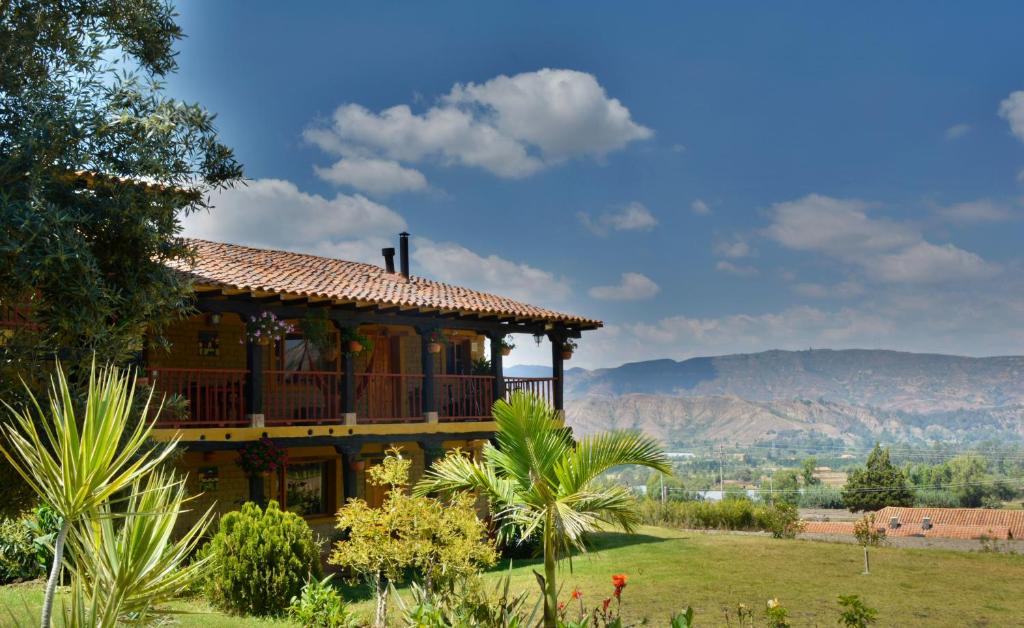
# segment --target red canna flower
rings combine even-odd
[[[620,589],[625,587],[627,582],[627,576],[624,574],[616,574],[612,576],[612,582],[615,587]]]
[[[565,606],[565,602],[559,602],[558,607],[559,611],[560,611],[564,610]]]
[[[578,588],[574,588],[571,594],[571,596],[573,600],[577,600],[581,598],[582,597],[582,593]]]
[[[609,607],[611,602],[611,598],[608,598],[604,599],[602,604],[603,608],[602,609],[604,613],[607,613]]]

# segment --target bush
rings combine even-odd
[[[286,610],[292,598],[300,594],[307,580],[321,578],[320,549],[308,524],[297,514],[281,511],[276,501],[270,501],[265,511],[254,503],[245,503],[241,510],[226,514],[221,518],[218,530],[205,550],[213,557],[205,588],[212,602],[229,612],[257,615],[280,615]]]
[[[767,507],[762,511],[760,524],[761,528],[770,532],[774,538],[793,538],[804,529],[804,525],[799,516],[797,507],[787,503],[778,503]]]
[[[300,595],[293,597],[287,611],[289,617],[304,627],[317,628],[346,628],[355,627],[360,624],[354,619],[335,588],[329,584],[332,576],[328,576],[322,580],[310,579],[302,589]]]
[[[809,508],[840,509],[844,508],[844,504],[841,491],[837,488],[824,485],[809,486],[799,495],[798,504],[801,508]]]
[[[38,560],[37,548],[34,542],[34,536],[25,518],[12,519],[4,518],[0,523],[0,584],[15,582],[34,579],[42,575],[43,571]]]
[[[778,537],[791,537],[799,531],[799,518],[797,508],[786,504],[757,504],[746,498],[730,498],[718,502],[702,501],[668,501],[664,503],[651,499],[641,500],[637,507],[644,524],[697,529],[767,531]]]
[[[949,508],[957,508],[961,506],[959,498],[951,491],[947,489],[915,489],[915,507],[922,507]]]

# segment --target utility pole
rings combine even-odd
[[[663,505],[666,500],[666,488],[664,482],[664,474],[661,474],[660,478],[661,484],[661,501]]]
[[[723,447],[720,443],[719,450],[720,472],[720,490],[723,501],[725,497],[724,484],[724,458]]]

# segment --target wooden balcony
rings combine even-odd
[[[345,423],[346,414],[354,414],[357,425],[425,422],[423,387],[427,377],[417,374],[362,373],[353,375],[354,398],[349,405],[345,401],[346,379],[344,373],[332,371],[299,371],[263,370],[262,375],[262,413],[265,426],[334,425]],[[187,404],[187,413],[176,416],[167,408],[158,419],[158,428],[221,427],[243,427],[252,424],[247,407],[249,371],[244,369],[202,369],[152,368],[148,374],[158,396],[179,395]],[[436,375],[433,379],[438,423],[484,421],[490,420],[490,410],[494,400],[494,376]],[[523,390],[552,401],[553,378],[505,378],[506,393]]]

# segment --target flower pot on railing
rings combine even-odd
[[[350,461],[349,466],[350,470],[357,472],[361,472],[365,470],[366,465],[366,461],[361,459]]]
[[[360,353],[364,348],[361,342],[354,340],[349,340],[346,345],[346,349],[348,353],[354,353],[352,354]]]
[[[564,360],[569,360],[572,358],[573,352],[572,350],[564,349],[563,349],[561,353],[563,361]]]
[[[339,352],[337,348],[330,348],[324,352],[322,356],[324,360],[329,362],[333,362],[337,360],[339,356]]]
[[[271,345],[271,340],[269,337],[261,336],[255,340],[255,344],[265,347]]]
[[[427,351],[432,354],[440,353],[442,346],[441,342],[431,342],[427,344]]]
[[[510,355],[512,351],[513,350],[509,347],[503,347],[501,350],[501,355],[506,357]]]

